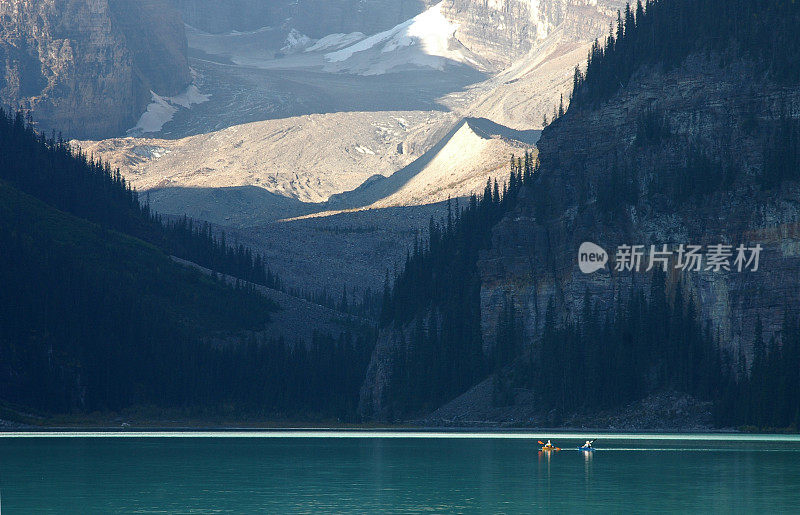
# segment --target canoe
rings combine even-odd
[[[586,452],[591,452],[595,451],[595,448],[591,447],[579,447],[578,450]]]

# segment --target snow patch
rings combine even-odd
[[[168,99],[171,103],[187,109],[191,108],[192,105],[201,104],[210,100],[211,96],[210,94],[202,94],[196,86],[192,84],[181,94]]]
[[[194,105],[203,103],[209,100],[211,96],[210,94],[202,94],[195,85],[190,85],[185,91],[178,95],[173,97],[162,97],[151,90],[151,95],[152,101],[147,107],[146,111],[141,116],[136,126],[127,131],[127,135],[135,137],[140,136],[143,134],[160,132],[165,124],[172,120],[179,108],[189,109]]]
[[[374,151],[367,147],[361,146],[360,144],[356,144],[355,148],[357,152],[361,153],[362,154],[372,155],[376,155]]]
[[[252,31],[245,31],[231,30],[227,35],[236,36],[245,36],[258,34],[270,31],[274,28],[270,26],[265,26]]]
[[[531,0],[531,10],[532,20],[537,28],[536,35],[538,40],[543,40],[550,34],[550,28],[542,15],[540,3],[540,0]]]
[[[329,71],[341,71],[366,75],[380,75],[399,67],[426,67],[442,70],[448,60],[464,63],[474,63],[464,48],[454,37],[458,25],[451,23],[442,12],[442,6],[444,2],[440,2],[417,16],[389,30],[373,35],[354,44],[325,55]]]
[[[394,120],[398,122],[403,129],[407,129],[409,125],[409,123],[405,118],[401,117],[392,117]]]
[[[132,153],[140,157],[148,159],[158,159],[168,154],[172,153],[172,151],[163,147],[158,146],[146,145],[141,146],[134,146],[132,149]]]
[[[146,112],[142,114],[136,126],[126,132],[130,135],[140,135],[146,133],[158,132],[162,129],[163,125],[172,120],[173,116],[177,112],[177,108],[171,105],[165,97],[162,97],[151,91],[152,101],[147,107]]]

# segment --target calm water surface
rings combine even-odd
[[[800,513],[800,441],[797,437],[604,435],[596,443],[599,450],[589,455],[572,449],[590,435],[461,434],[329,433],[126,434],[120,437],[91,434],[51,435],[0,434],[0,490],[3,513],[168,513],[449,512],[526,513],[534,511],[579,512],[677,512]],[[539,454],[536,439],[550,438],[564,450],[551,456]]]

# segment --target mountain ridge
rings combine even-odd
[[[476,260],[481,291],[459,297],[461,281],[474,280],[469,267],[453,282],[460,285],[412,305],[406,297],[409,287],[425,288],[425,276],[441,262],[459,256],[458,240],[433,241],[413,254],[393,293],[361,397],[362,414],[368,418],[420,417],[436,409],[435,394],[408,399],[391,393],[407,386],[408,367],[420,373],[442,365],[418,348],[438,343],[436,325],[454,295],[461,302],[478,302],[482,357],[489,362],[487,383],[465,374],[453,379],[479,384],[490,393],[450,391],[452,401],[472,413],[505,412],[504,419],[528,425],[559,425],[588,410],[621,409],[625,403],[670,391],[694,395],[702,402],[713,401],[713,425],[796,427],[797,407],[784,385],[797,383],[798,255],[798,116],[800,72],[786,54],[769,52],[774,47],[795,48],[800,42],[791,26],[800,14],[796,6],[783,1],[770,6],[756,24],[740,25],[741,15],[757,9],[750,3],[706,2],[647,2],[626,10],[615,33],[602,45],[593,45],[587,71],[575,70],[572,104],[549,124],[538,143],[540,164],[511,200]],[[680,270],[673,255],[667,273],[618,269],[620,245],[683,245],[763,247],[759,270],[714,269]],[[610,253],[608,267],[591,275],[581,271],[577,261],[581,242],[595,242]],[[475,351],[471,340],[460,351],[471,356]],[[475,322],[473,311],[460,320],[464,325]],[[680,42],[670,39],[680,25]],[[483,229],[479,222],[468,221],[473,230]],[[483,198],[497,199],[488,188]],[[470,359],[460,369],[478,365]]]

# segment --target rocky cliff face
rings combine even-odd
[[[592,109],[572,109],[546,129],[538,143],[541,166],[531,187],[523,187],[517,207],[493,228],[491,249],[483,253],[478,263],[481,277],[481,323],[485,355],[492,356],[502,311],[511,301],[522,318],[524,355],[537,352],[550,306],[555,323],[579,322],[587,296],[596,308],[599,321],[611,315],[636,290],[650,292],[647,255],[639,272],[616,271],[615,252],[620,245],[667,245],[673,253],[668,265],[669,296],[680,288],[685,298],[693,297],[698,310],[736,366],[739,358],[751,364],[758,318],[763,322],[763,340],[779,339],[784,315],[798,316],[800,298],[800,183],[789,181],[764,187],[765,155],[779,126],[800,111],[800,88],[782,87],[753,72],[748,64],[738,63],[721,68],[718,56],[694,55],[672,71],[644,70],[610,100]],[[408,351],[408,327],[386,329],[379,339],[361,394],[361,414],[368,418],[391,418],[391,376]],[[585,275],[578,266],[578,250],[583,242],[597,243],[610,254],[610,263],[602,270]],[[679,270],[675,251],[680,244],[703,246],[704,260],[700,271]],[[708,245],[732,245],[731,270],[708,270]],[[735,249],[740,243],[749,248],[761,245],[758,270],[735,270]],[[470,391],[452,405],[470,404],[468,414],[480,413],[493,402]],[[632,173],[624,182],[613,179],[618,173]],[[526,408],[536,408],[533,399]]]
[[[538,43],[557,30],[561,31],[566,41],[590,41],[605,34],[616,10],[624,6],[624,2],[617,0],[530,0],[451,0],[443,2],[443,10],[449,18],[459,25],[456,35],[460,42],[475,53],[487,59],[500,68],[505,68],[536,47]]]
[[[180,10],[186,23],[201,30],[212,33],[225,33],[233,30],[246,31],[253,30],[283,22],[281,16],[290,2],[283,0],[265,2],[260,0],[229,0],[225,2],[214,0],[171,0],[174,6]]]
[[[765,342],[778,333],[785,311],[800,307],[800,201],[800,185],[789,181],[776,188],[762,189],[758,178],[763,168],[766,137],[779,122],[780,113],[797,112],[800,90],[779,87],[753,75],[744,64],[721,69],[713,57],[693,56],[680,68],[667,73],[645,72],[598,110],[570,111],[545,131],[539,143],[541,167],[535,191],[528,190],[517,209],[493,230],[493,249],[479,262],[483,284],[481,298],[484,341],[488,347],[495,341],[496,323],[505,300],[512,299],[524,316],[525,341],[535,351],[549,302],[553,302],[557,321],[577,320],[586,295],[605,311],[613,311],[618,299],[628,296],[634,285],[647,286],[649,274],[615,271],[614,263],[591,275],[584,274],[578,268],[578,248],[585,241],[595,242],[608,251],[612,260],[618,245],[703,245],[763,245],[758,272],[720,271],[680,272],[673,258],[668,276],[676,289],[680,283],[697,302],[703,320],[709,321],[734,358],[741,353],[751,360],[756,317],[763,321]],[[598,199],[615,166],[626,163],[638,170],[636,199],[626,200],[622,191],[611,192],[618,213],[611,221]],[[725,184],[704,195],[682,190],[674,175],[700,154],[710,165],[707,174],[721,173]],[[644,144],[638,132],[645,112],[656,112],[669,134]]]
[[[0,102],[7,106],[31,110],[41,129],[63,131],[67,137],[96,138],[119,133],[132,126],[149,101],[149,90],[154,89],[163,94],[174,94],[189,83],[185,38],[179,13],[159,0],[137,2],[98,0],[9,0],[0,3]]]
[[[187,56],[187,43],[183,21],[180,12],[169,7],[165,0],[138,0],[134,2],[127,0],[110,0],[109,5],[114,27],[122,34],[126,46],[130,52],[138,91],[147,93],[152,90],[161,95],[170,96],[180,93],[191,81]],[[150,102],[150,95],[146,93],[146,101]]]

